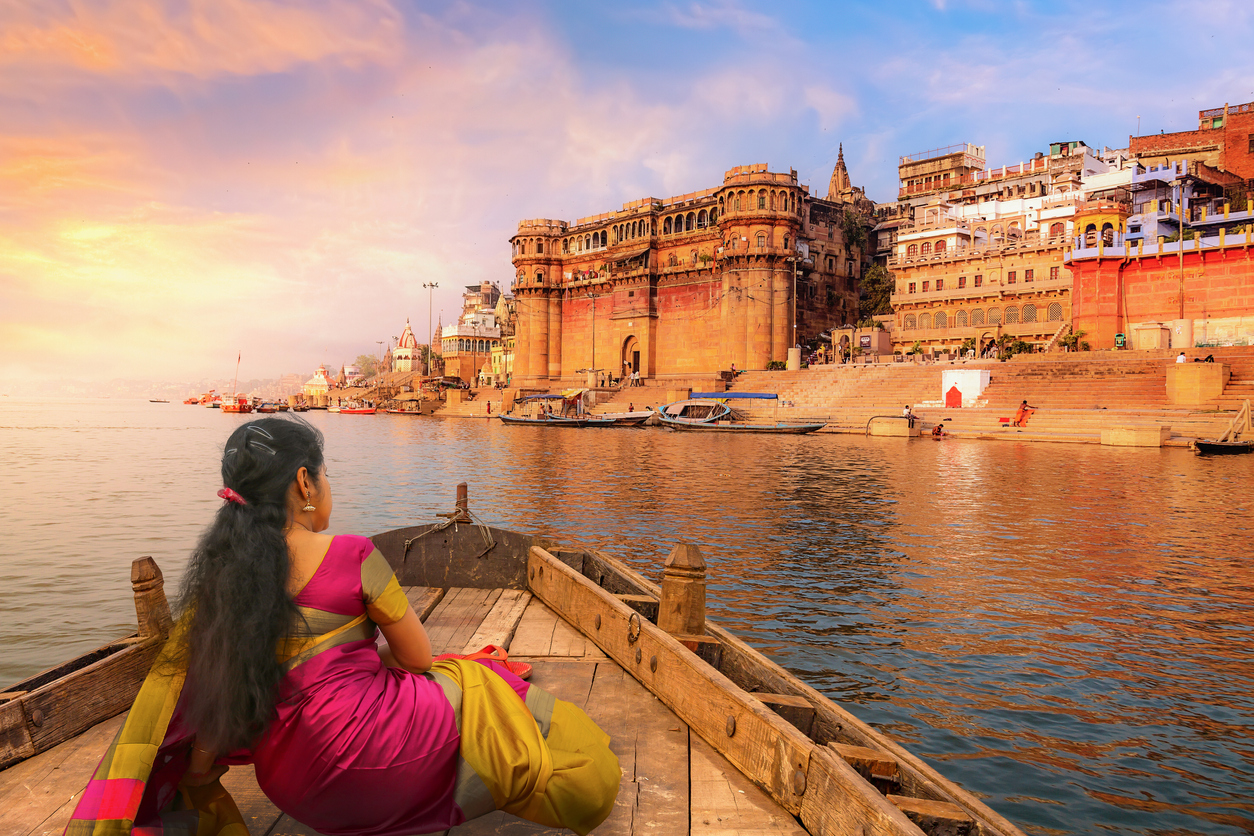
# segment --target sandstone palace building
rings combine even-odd
[[[721,186],[665,199],[645,198],[624,204],[622,209],[570,222],[546,219],[521,221],[512,242],[517,318],[514,383],[525,387],[584,382],[590,374],[618,379],[632,371],[647,379],[698,379],[728,369],[765,369],[772,361],[786,361],[789,347],[808,341],[834,326],[857,321],[858,281],[868,260],[864,224],[875,208],[860,189],[852,186],[841,154],[832,175],[826,198],[812,197],[795,172],[771,172],[765,164],[742,166],[727,171]]]

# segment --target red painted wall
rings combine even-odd
[[[1185,251],[1182,268],[1178,254],[1133,258],[1126,263],[1116,257],[1073,259],[1070,266],[1073,276],[1073,329],[1089,332],[1085,338],[1095,349],[1114,347],[1116,333],[1129,333],[1129,325],[1147,321],[1166,321],[1180,319],[1181,279],[1183,274],[1184,319],[1213,319],[1254,315],[1254,263],[1249,245],[1204,250],[1200,253]]]

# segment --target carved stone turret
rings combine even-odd
[[[145,556],[132,561],[131,576],[138,626],[138,635],[142,638],[155,636],[168,637],[173,623],[167,599],[164,590],[163,574],[155,562],[151,557]]]
[[[701,636],[705,631],[706,568],[702,555],[696,545],[680,544],[673,549],[665,563],[657,625],[663,630],[674,635]]]

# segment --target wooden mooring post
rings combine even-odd
[[[168,638],[173,623],[167,598],[164,591],[163,574],[151,556],[145,556],[132,561],[131,579],[137,616],[138,634],[141,639],[159,636],[163,639]]]

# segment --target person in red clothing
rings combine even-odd
[[[1019,427],[1025,426],[1028,420],[1037,408],[1029,405],[1024,399],[1017,410],[1014,422],[1014,426]]]

